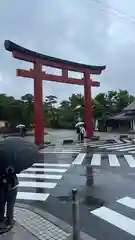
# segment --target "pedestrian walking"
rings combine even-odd
[[[25,129],[26,131],[26,126],[22,124],[20,124],[16,126],[17,130],[18,128],[20,132],[20,136],[23,137],[25,136],[25,131],[26,133]]]
[[[79,137],[81,141],[84,141],[85,131],[85,129],[83,125],[78,127],[80,128],[80,136]]]
[[[78,141],[83,141],[84,140],[85,130],[84,126],[84,122],[77,122],[75,126],[76,128],[76,132],[78,136]]]
[[[13,217],[14,210],[14,206],[16,201],[17,191],[19,183],[19,182],[13,167],[12,166],[8,166],[0,177],[0,229],[1,233],[6,231],[10,229],[14,224],[15,223]],[[6,218],[4,217],[5,211],[5,205],[7,205],[6,214]]]
[[[80,141],[80,130],[79,125],[76,129],[76,130],[78,141]]]

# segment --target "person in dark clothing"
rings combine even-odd
[[[19,183],[13,167],[9,166],[5,171],[0,177],[0,229],[1,233],[3,231],[4,233],[4,229],[11,228],[14,224],[13,215],[14,207],[16,199],[17,193],[17,187]],[[4,216],[5,210],[5,206],[7,203],[7,207],[6,218]]]

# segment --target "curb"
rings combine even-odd
[[[71,240],[73,239],[72,236],[72,229],[71,225],[70,225],[62,220],[54,216],[47,212],[33,206],[26,204],[24,204],[16,203],[15,206],[16,207],[27,209],[39,215],[47,220],[53,224],[57,226],[66,232],[70,234],[71,234],[70,237],[67,238],[67,240]],[[83,232],[80,232],[81,239],[84,240],[96,240],[96,239],[91,237],[87,234]]]

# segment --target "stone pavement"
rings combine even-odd
[[[14,228],[10,231],[2,235],[0,235],[0,240],[22,240],[26,239],[33,240],[71,240],[72,238],[72,228],[68,224],[53,216],[48,213],[29,205],[21,204],[17,204],[15,208],[14,214],[16,222]],[[81,232],[81,239],[90,240],[95,240],[86,234]],[[33,209],[34,211],[31,210]]]

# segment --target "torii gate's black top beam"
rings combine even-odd
[[[8,51],[12,51],[10,52],[16,51],[30,56],[37,57],[38,57],[43,60],[48,60],[53,62],[62,63],[66,65],[71,65],[75,67],[79,67],[88,69],[92,71],[97,70],[97,71],[101,71],[105,70],[106,66],[96,66],[83,64],[70,61],[57,58],[46,55],[30,50],[18,45],[11,41],[7,40],[6,39],[4,43],[5,49]]]

